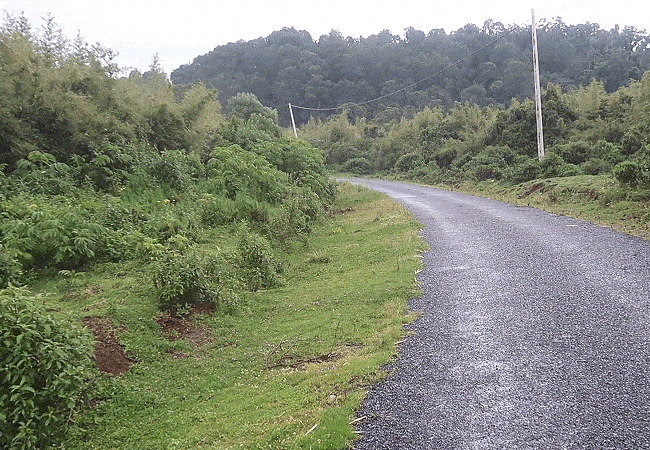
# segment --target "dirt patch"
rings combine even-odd
[[[548,187],[549,186],[544,183],[535,183],[530,187],[523,193],[519,195],[519,198],[524,198],[536,192],[544,193],[547,189],[548,191]]]
[[[338,215],[343,215],[352,212],[354,212],[354,209],[350,207],[348,207],[348,208],[332,210],[331,214],[335,216]]]
[[[128,372],[132,364],[119,342],[117,338],[117,332],[127,328],[113,326],[111,319],[106,317],[92,316],[88,316],[83,319],[83,325],[92,332],[96,341],[95,349],[93,358],[99,370],[103,372],[118,376]]]
[[[159,317],[155,319],[161,328],[162,333],[171,341],[182,340],[188,341],[195,348],[204,346],[212,342],[212,336],[209,330],[197,325],[192,322],[191,317],[198,314],[212,315],[214,312],[214,305],[206,302],[201,302],[192,306],[188,316],[181,318],[172,314]],[[174,359],[178,359],[179,355],[172,355]],[[179,356],[184,357],[185,355]]]

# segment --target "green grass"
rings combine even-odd
[[[130,372],[120,377],[102,376],[94,404],[76,418],[66,449],[340,449],[349,447],[357,435],[349,423],[371,384],[383,377],[382,366],[396,355],[395,344],[403,334],[403,325],[413,317],[406,314],[405,302],[419,292],[413,276],[421,263],[419,256],[424,247],[418,235],[419,225],[401,206],[379,194],[348,185],[341,185],[331,218],[317,228],[304,246],[301,242],[281,255],[286,267],[283,287],[243,295],[235,313],[194,319],[213,333],[213,343],[197,349],[184,342],[170,342],[162,337],[154,318],[158,314],[150,267],[125,264],[100,265],[89,272],[66,274],[32,286],[33,291],[46,292],[45,304],[76,321],[87,315],[107,315],[124,328],[118,337],[136,363]],[[218,232],[212,233],[217,243],[206,239],[203,245],[225,245]],[[185,353],[188,358],[172,359],[171,349]]]

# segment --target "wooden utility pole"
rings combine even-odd
[[[532,37],[533,57],[534,73],[535,95],[536,112],[537,134],[538,156],[539,160],[542,160],[544,156],[544,147],[543,130],[542,115],[541,94],[539,70],[539,61],[536,26],[534,9],[532,9]]]

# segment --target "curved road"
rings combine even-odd
[[[362,436],[356,449],[650,449],[650,243],[581,221],[486,199],[413,185],[375,180],[349,179],[353,182],[385,193],[404,203],[425,226],[421,234],[432,247],[424,256],[424,267],[419,277],[424,294],[410,303],[410,310],[422,311],[421,317],[407,327],[414,334],[400,345],[400,358],[389,366],[390,377],[372,388],[359,413]]]

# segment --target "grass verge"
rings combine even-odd
[[[163,336],[155,319],[159,316],[152,281],[151,267],[122,264],[99,266],[88,272],[71,273],[31,286],[34,291],[48,292],[43,301],[52,312],[80,321],[88,315],[109,317],[134,366],[121,377],[102,376],[95,398],[78,418],[65,447],[69,449],[339,449],[349,447],[356,436],[351,420],[369,385],[383,377],[382,366],[396,354],[395,344],[411,317],[406,314],[406,301],[419,292],[413,276],[421,263],[419,255],[424,248],[418,235],[419,225],[403,208],[386,197],[352,185],[341,185],[331,218],[314,231],[305,245],[297,244],[281,256],[286,260],[283,287],[244,295],[235,313],[195,316],[193,321],[210,332],[211,342],[197,347],[183,340],[170,341]]]

